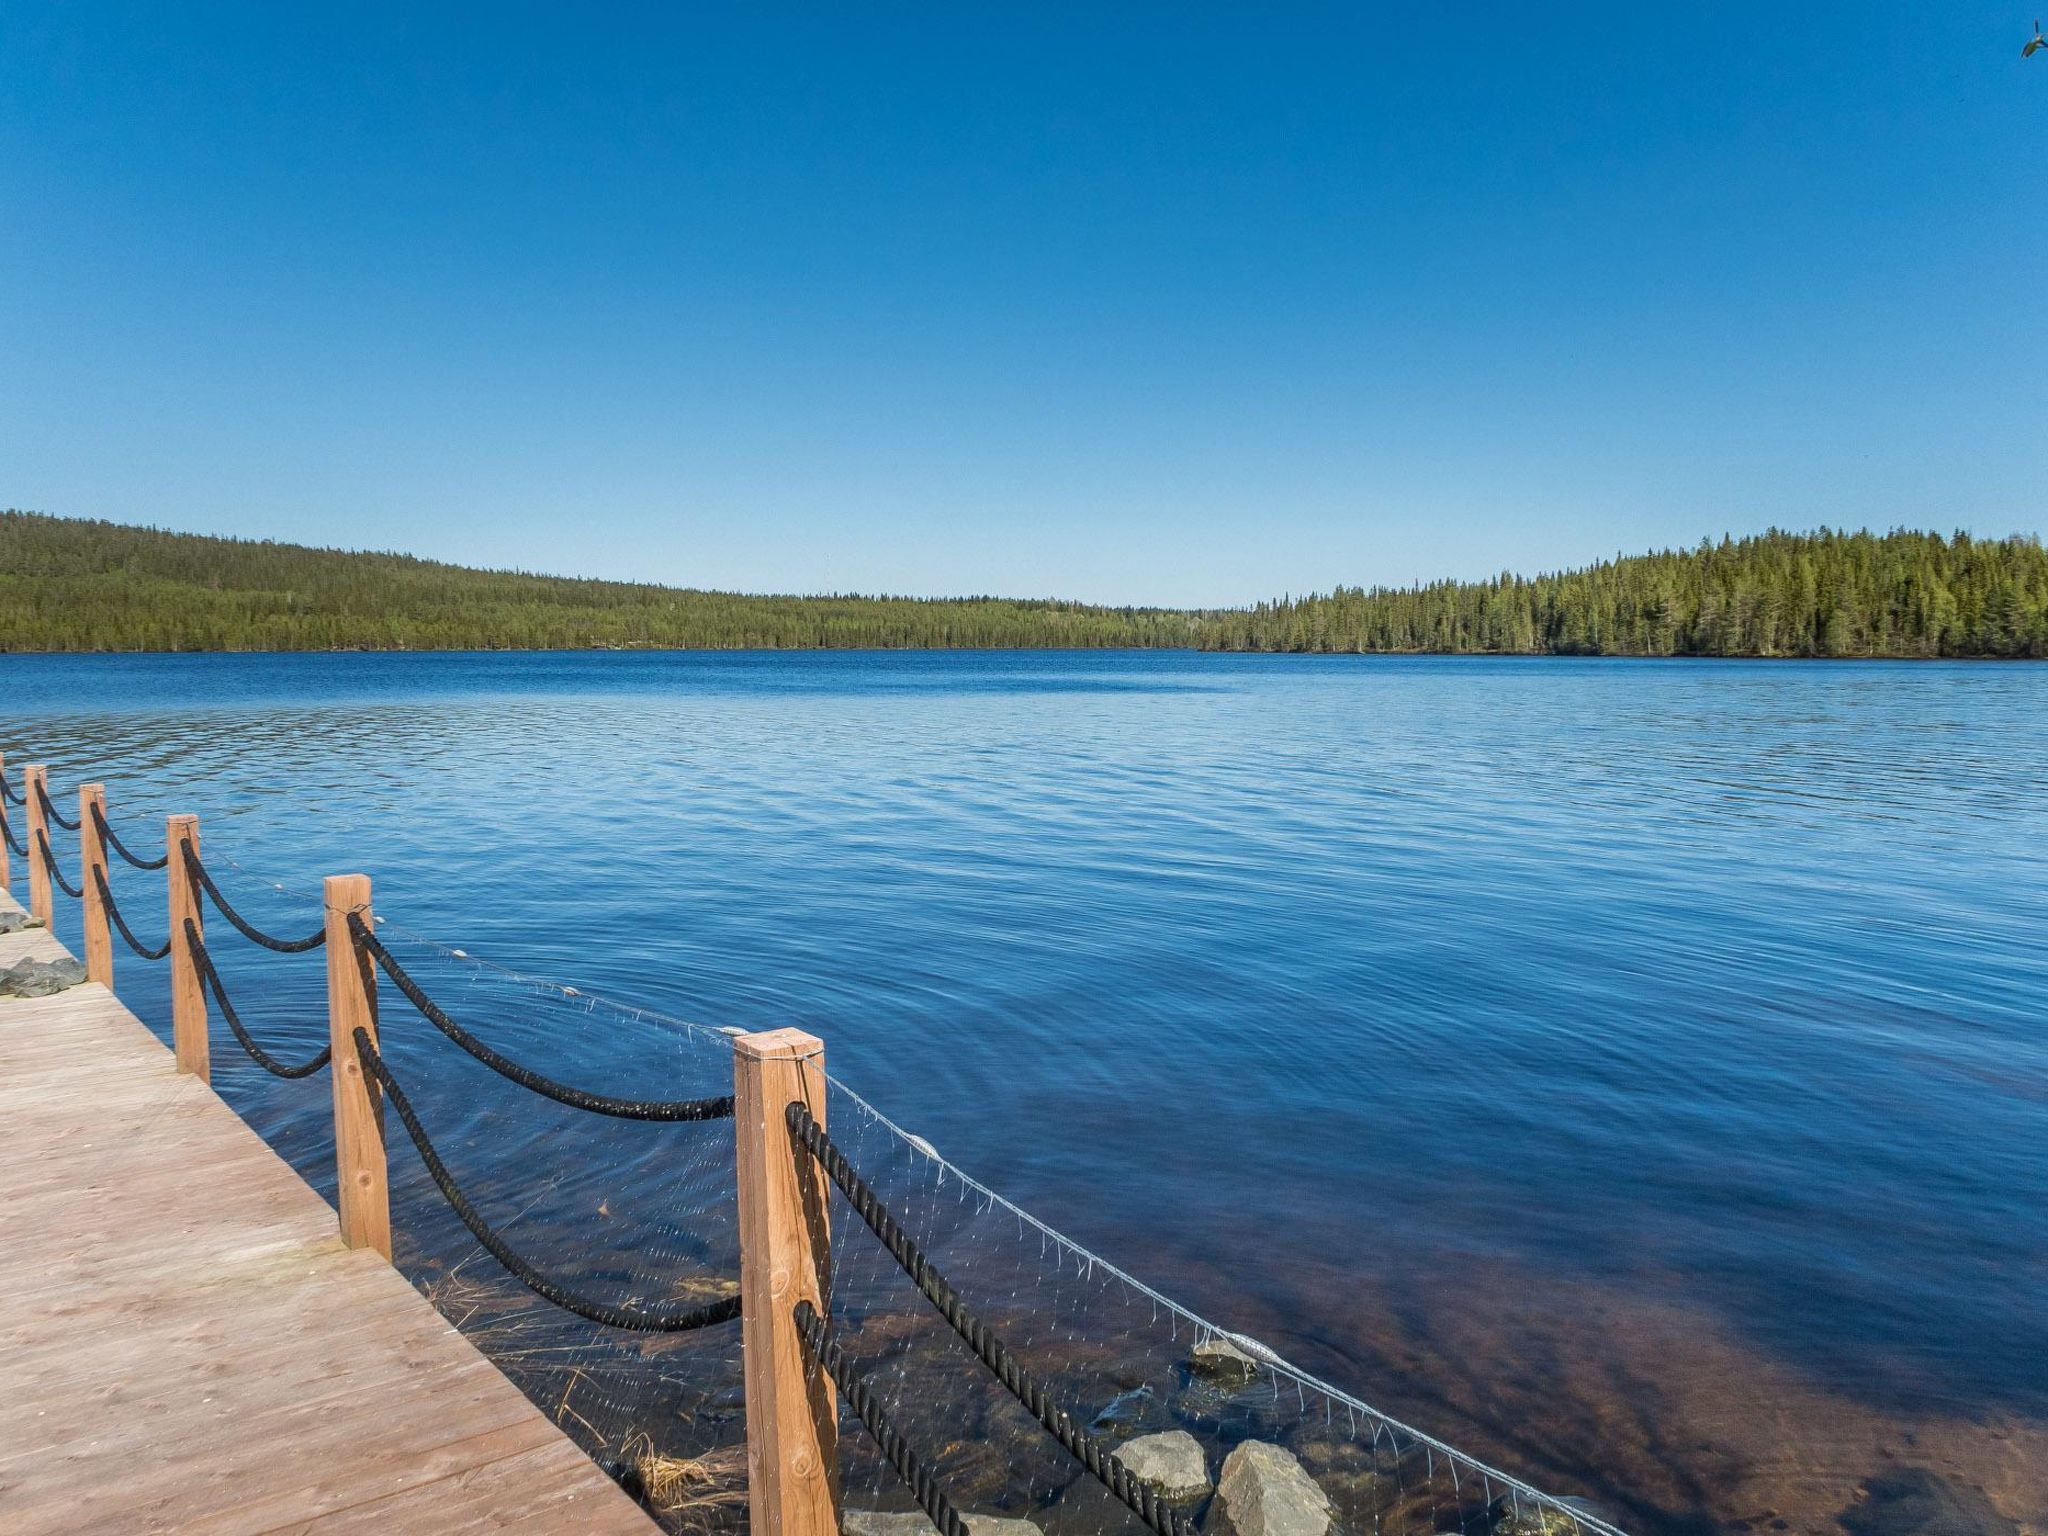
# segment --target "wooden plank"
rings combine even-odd
[[[171,949],[171,1000],[174,1048],[177,1070],[207,1081],[210,1077],[210,1048],[206,997],[184,927],[188,920],[203,940],[204,932],[203,909],[200,892],[185,863],[184,852],[187,846],[195,856],[200,852],[200,827],[196,815],[182,814],[166,818],[167,876],[167,900]]]
[[[359,1029],[374,1049],[378,1042],[375,961],[354,940],[347,920],[353,914],[372,922],[370,880],[361,874],[328,877],[324,883],[327,978],[339,1200],[339,1223],[347,1246],[373,1248],[389,1259],[392,1252],[388,1197],[388,1175],[380,1088],[365,1072],[355,1038]]]
[[[0,891],[12,891],[12,873],[11,848],[5,837],[0,837]],[[6,810],[4,803],[0,803],[0,813],[9,815],[8,828],[19,838],[22,823],[13,818]],[[0,784],[5,782],[5,754],[0,752]]]
[[[801,1101],[822,1125],[825,1113],[823,1045],[816,1037],[792,1028],[735,1037],[736,1158],[742,1261],[741,1285],[751,1530],[754,1536],[835,1536],[839,1530],[836,1392],[828,1376],[808,1363],[791,1314],[799,1301],[808,1299],[821,1314],[829,1314],[829,1224],[825,1191],[813,1159],[796,1153],[785,1117],[788,1104]]]
[[[84,948],[88,979],[111,989],[114,985],[112,939],[108,916],[101,895],[101,883],[107,879],[106,848],[93,812],[104,814],[105,798],[104,785],[89,782],[78,789],[78,808]]]
[[[48,825],[43,805],[47,787],[47,766],[39,764],[29,764],[24,767],[24,794],[27,834],[24,840],[30,873],[30,912],[48,928],[53,919],[52,888],[48,867],[41,850],[47,845]]]
[[[646,1536],[653,1523],[376,1251],[345,1248],[330,1208],[197,1077],[176,1073],[171,1053],[102,986],[89,983],[46,999],[0,1001],[0,1380],[0,1526],[13,1536],[82,1532],[331,1533],[526,1531]],[[63,953],[46,932],[0,936],[0,952]]]

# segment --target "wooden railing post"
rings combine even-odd
[[[48,866],[41,852],[48,837],[47,821],[42,807],[47,785],[47,766],[29,763],[24,770],[24,808],[27,813],[27,836],[25,840],[30,873],[30,908],[32,915],[47,928],[53,921],[52,888]]]
[[[360,1027],[375,1047],[378,1041],[376,963],[349,932],[348,915],[358,913],[366,924],[372,922],[370,879],[360,874],[328,877],[324,883],[325,921],[332,1078],[338,1172],[337,1201],[341,1232],[349,1248],[372,1247],[390,1260],[392,1252],[381,1091],[364,1069],[353,1036]]]
[[[79,836],[84,946],[87,978],[111,989],[114,983],[111,929],[101,891],[107,876],[106,852],[95,811],[104,814],[105,792],[101,783],[81,784],[78,793]]]
[[[754,1536],[838,1536],[837,1397],[829,1377],[806,1358],[792,1315],[799,1300],[809,1300],[821,1315],[829,1316],[829,1231],[825,1180],[814,1159],[794,1146],[784,1115],[790,1102],[802,1102],[822,1125],[826,1116],[823,1044],[799,1030],[785,1029],[735,1037],[735,1108],[744,1372],[750,1490],[750,1530]]]
[[[11,855],[9,846],[5,837],[0,837],[0,890],[12,891]],[[0,784],[5,782],[5,755],[0,753]],[[10,817],[9,831],[15,830]],[[4,804],[0,804],[0,812],[4,812]]]
[[[177,1070],[210,1079],[210,1058],[207,1005],[198,970],[186,937],[185,924],[188,918],[203,938],[203,910],[198,887],[187,868],[183,850],[188,843],[195,856],[201,847],[198,816],[183,814],[166,817],[166,834],[173,1040]]]

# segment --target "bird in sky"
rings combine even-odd
[[[2022,58],[2030,57],[2036,52],[2048,47],[2048,36],[2044,36],[2042,30],[2041,23],[2037,18],[2036,23],[2036,32],[2033,38],[2024,45],[2022,52]]]

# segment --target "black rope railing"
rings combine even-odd
[[[38,781],[35,792],[41,809],[46,817],[60,827],[66,830],[77,831],[80,826],[80,820],[67,818],[57,810],[50,798],[44,785]]]
[[[28,857],[28,847],[18,839],[4,808],[0,808],[0,834],[4,834],[6,844],[18,855],[24,858]]]
[[[40,828],[36,828],[35,836],[48,872],[57,887],[70,897],[82,899],[83,889],[70,884],[55,860],[46,833]]]
[[[183,920],[184,934],[195,966],[235,1037],[249,1056],[265,1070],[282,1079],[293,1080],[312,1076],[328,1065],[332,1055],[331,1045],[322,1048],[312,1058],[297,1066],[289,1065],[272,1056],[258,1044],[246,1028],[229,999],[217,970],[193,920],[189,916]]]
[[[677,1101],[632,1100],[591,1093],[550,1079],[496,1052],[450,1017],[424,991],[382,943],[359,913],[351,912],[346,920],[352,937],[377,962],[415,1009],[453,1042],[489,1068],[530,1090],[566,1106],[623,1119],[670,1122],[712,1120],[732,1117],[734,1102],[732,1095]]]
[[[7,782],[4,773],[0,773],[0,800],[18,805],[26,805],[25,794],[16,790]]]
[[[1025,1367],[1012,1357],[998,1335],[969,1309],[801,1102],[791,1102],[784,1114],[795,1142],[817,1160],[886,1249],[969,1348],[1063,1448],[1159,1536],[1194,1536],[1194,1527],[1151,1488],[1132,1475],[1097,1438],[1054,1402]]]
[[[143,960],[154,961],[164,959],[171,952],[171,940],[168,936],[162,947],[152,948],[144,945],[135,935],[118,907],[101,867],[96,864],[90,869],[101,903],[112,924],[132,951]]]
[[[223,916],[246,937],[263,947],[282,953],[298,953],[308,951],[324,944],[326,935],[324,925],[306,938],[297,940],[282,940],[259,930],[242,917],[227,900],[202,863],[189,840],[180,840],[179,847],[188,873],[202,888]]]
[[[365,1072],[378,1083],[401,1121],[438,1190],[481,1246],[521,1283],[555,1305],[586,1319],[616,1328],[649,1332],[681,1332],[713,1326],[740,1316],[741,1303],[738,1295],[692,1308],[628,1308],[594,1301],[539,1273],[494,1231],[458,1187],[434,1148],[414,1110],[364,1029],[356,1028],[352,1039]]]
[[[153,859],[146,859],[136,854],[121,840],[107,820],[101,807],[96,803],[91,806],[91,813],[96,830],[106,845],[110,847],[124,860],[137,869],[148,871],[161,870],[167,867],[170,855],[168,847],[164,854]]]
[[[884,1409],[841,1351],[820,1314],[807,1299],[794,1307],[795,1326],[806,1353],[825,1371],[932,1522],[944,1536],[968,1536],[968,1529],[931,1472],[888,1418]]]

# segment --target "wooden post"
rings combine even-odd
[[[381,1092],[377,1083],[365,1072],[353,1036],[361,1027],[374,1047],[378,1040],[375,960],[352,938],[347,919],[352,912],[371,922],[371,881],[360,874],[329,877],[324,882],[327,970],[333,1093],[338,1171],[337,1200],[341,1232],[349,1248],[373,1247],[389,1261],[392,1252]]]
[[[185,935],[185,923],[188,918],[203,937],[203,909],[197,884],[188,872],[182,851],[188,843],[196,856],[200,848],[200,830],[197,815],[169,815],[166,820],[167,878],[171,967],[171,998],[175,1057],[178,1070],[210,1080],[210,1058],[207,1005],[198,970]]]
[[[26,840],[30,873],[31,914],[47,928],[53,921],[52,888],[48,866],[42,855],[42,847],[47,840],[48,828],[42,805],[46,793],[47,765],[31,764],[24,768],[24,794],[28,833]]]
[[[788,1103],[802,1101],[821,1125],[826,1117],[823,1045],[816,1037],[792,1028],[735,1037],[735,1107],[745,1401],[748,1430],[750,1529],[754,1536],[836,1536],[840,1530],[835,1388],[824,1371],[808,1362],[792,1317],[798,1301],[808,1299],[821,1315],[829,1316],[829,1232],[825,1177],[810,1154],[797,1150],[784,1117]]]
[[[9,845],[4,837],[0,837],[0,890],[12,891],[11,855]],[[0,753],[0,783],[4,783],[5,773],[5,755]],[[4,805],[0,805],[0,811],[4,811]],[[9,830],[14,831],[11,821]]]
[[[102,783],[81,784],[78,794],[80,861],[84,943],[87,978],[111,989],[114,983],[111,929],[101,891],[107,872],[106,851],[94,811],[104,812],[105,794]]]

